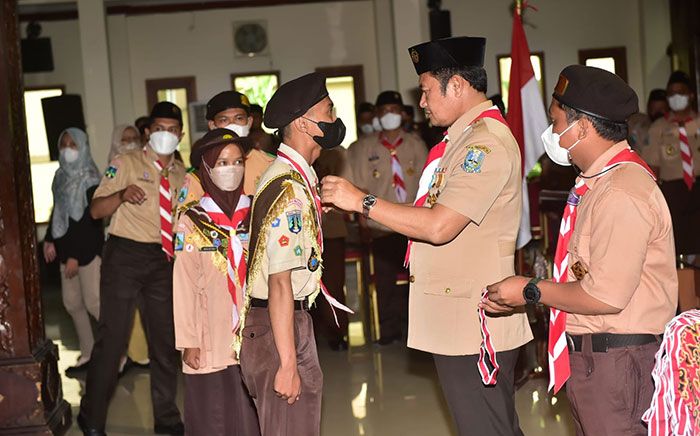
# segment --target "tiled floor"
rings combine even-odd
[[[324,373],[324,393],[322,434],[330,436],[406,436],[415,435],[444,436],[456,434],[451,428],[449,415],[438,385],[432,358],[427,354],[411,350],[400,344],[396,344],[378,349],[372,346],[352,347],[349,352],[334,352],[320,345],[320,358]],[[516,393],[516,401],[522,429],[525,435],[574,436],[568,404],[564,394],[551,399],[546,392],[546,380],[536,379],[530,381]],[[148,370],[131,370],[120,382],[110,408],[107,429],[109,436],[153,434]],[[78,357],[77,344],[71,320],[63,308],[58,291],[48,289],[44,297],[47,336],[54,340],[60,348],[60,371],[73,364]],[[63,377],[64,398],[72,404],[75,418],[85,379]],[[75,423],[68,435],[81,435]],[[182,406],[181,389],[178,399]]]

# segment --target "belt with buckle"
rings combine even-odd
[[[645,345],[651,343],[660,343],[660,337],[652,334],[622,334],[600,333],[598,334],[591,334],[592,351],[604,353],[611,349]],[[569,350],[578,352],[582,351],[582,344],[584,335],[572,335],[566,334]]]
[[[305,298],[301,300],[294,300],[294,310],[302,310],[309,311],[309,303],[308,298]],[[270,302],[266,299],[251,298],[251,307],[262,308],[268,308],[269,303]]]

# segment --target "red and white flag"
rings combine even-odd
[[[529,198],[525,176],[531,171],[544,151],[541,134],[549,126],[543,101],[530,59],[530,53],[522,21],[522,10],[527,7],[525,3],[521,8],[516,8],[513,21],[510,80],[509,84],[507,122],[520,147],[522,159],[523,180],[522,184],[523,194],[523,207],[520,227],[517,240],[517,248],[522,248],[531,240]]]

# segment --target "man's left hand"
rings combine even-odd
[[[325,176],[321,182],[321,201],[325,204],[331,204],[345,211],[362,213],[362,203],[365,193],[360,190],[348,181],[340,177],[334,176]]]
[[[505,313],[512,312],[516,306],[522,306],[526,304],[523,294],[523,290],[530,278],[519,276],[511,276],[499,282],[487,286],[488,298],[486,302],[479,304],[483,309],[491,313]]]

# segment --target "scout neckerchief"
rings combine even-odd
[[[499,369],[499,365],[497,361],[495,348],[493,345],[491,335],[487,325],[485,313],[483,309],[479,309],[478,311],[482,340],[480,346],[479,359],[477,365],[482,381],[486,385],[495,385],[497,380],[497,376]],[[414,206],[419,207],[423,207],[428,197],[428,192],[434,179],[434,174],[437,170],[449,140],[447,132],[445,132],[444,139],[430,150],[428,157],[419,182],[419,186]],[[489,118],[497,120],[506,126],[508,125],[497,106],[493,106],[480,113],[467,127],[465,131],[472,127],[475,122],[480,119]],[[405,257],[404,265],[408,267],[410,260],[410,254],[413,241],[409,240]],[[485,291],[482,295],[482,301],[487,299]],[[490,369],[486,359],[487,356],[491,366]]]
[[[694,171],[693,154],[692,150],[690,146],[686,129],[685,124],[693,119],[692,117],[688,117],[680,120],[676,119],[672,120],[669,117],[669,120],[678,126],[679,133],[680,155],[681,153],[682,162],[683,178],[688,190],[692,190],[695,179]]]
[[[241,195],[235,210],[233,216],[229,218],[207,193],[201,199],[199,203],[200,206],[214,223],[228,232],[227,255],[227,279],[228,289],[233,301],[233,311],[232,320],[233,332],[238,328],[239,320],[239,306],[236,283],[238,283],[244,293],[245,291],[245,283],[247,271],[243,247],[239,238],[236,234],[236,230],[250,213],[250,198],[245,195]],[[214,246],[217,246],[217,239],[221,245],[221,240],[216,236],[213,238]]]
[[[558,392],[570,376],[569,356],[566,338],[566,313],[554,308],[550,308],[548,355],[550,378],[549,389],[554,388],[554,393]],[[569,194],[561,222],[554,262],[553,281],[557,283],[563,283],[568,281],[568,245],[574,231],[577,215],[577,209],[582,197],[590,188],[585,182],[584,178],[580,178]],[[602,176],[618,165],[631,163],[641,166],[655,181],[656,177],[653,172],[643,160],[633,151],[629,148],[625,148],[614,156],[601,171],[591,178],[596,178]]]
[[[653,436],[681,435],[690,436],[700,434],[700,415],[695,411],[700,410],[700,393],[696,382],[700,376],[698,369],[700,363],[697,350],[700,345],[700,310],[694,309],[685,312],[671,320],[666,326],[663,341],[655,357],[655,366],[652,372],[655,388],[650,407],[642,416],[642,420],[648,423],[648,435]]]
[[[397,199],[399,203],[406,203],[407,194],[401,165],[397,155],[397,148],[403,143],[403,139],[400,135],[394,143],[390,143],[383,133],[380,136],[380,143],[390,152],[391,158],[391,165],[393,180],[392,184],[394,188]]]
[[[174,256],[172,236],[172,208],[170,186],[168,178],[169,172],[157,158],[153,162],[158,171],[160,176],[159,197],[159,209],[161,228],[161,237],[162,249],[167,256],[168,260],[172,260]],[[148,153],[144,146],[144,155]]]
[[[282,151],[278,150],[276,159],[292,167],[295,171],[299,173],[305,182],[306,188],[313,197],[315,205],[313,207],[316,217],[317,231],[317,243],[321,253],[317,253],[320,257],[323,251],[322,218],[321,212],[322,210],[321,200],[316,186],[311,183],[303,168],[297,162]],[[353,311],[335,299],[329,292],[321,279],[320,286],[323,295],[330,305],[336,324],[339,328],[339,324],[335,310],[337,308],[351,314],[354,313]]]

